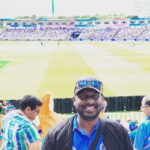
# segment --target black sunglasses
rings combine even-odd
[[[78,98],[82,100],[86,100],[91,99],[98,100],[99,99],[101,95],[99,94],[95,94],[91,95],[81,94],[82,95],[78,94],[77,93]]]

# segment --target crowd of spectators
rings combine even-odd
[[[147,40],[146,41],[150,40],[150,28],[149,26],[145,26],[133,27],[134,26],[111,27],[105,26],[107,27],[84,27],[80,28],[76,27],[72,28],[56,28],[34,29],[28,28],[16,29],[18,28],[12,29],[5,29],[0,32],[0,40],[44,40],[57,41],[61,40],[62,41],[77,40],[81,41],[86,40],[105,41],[124,41],[128,40],[143,41]],[[78,36],[72,36],[72,34],[77,32],[79,33]]]
[[[150,96],[145,96],[144,98],[143,96],[141,107],[140,106],[141,112],[142,110],[145,116],[146,116],[146,120],[142,122],[139,124],[138,120],[128,120],[128,126],[124,126],[128,131],[129,136],[131,141],[133,145],[133,147],[139,148],[139,150],[143,148],[143,147],[147,149],[144,150],[149,150],[150,147],[149,129],[150,109],[149,105],[150,101]],[[0,102],[0,108],[2,109],[0,113],[0,114],[4,114],[6,116],[16,111],[16,108],[13,103],[9,100],[5,101],[4,100],[1,104]],[[110,119],[112,119],[108,117],[110,116],[106,116],[105,111],[105,110],[107,106],[107,101],[104,100],[102,104],[103,104],[103,106],[100,115],[101,118],[105,118],[109,120]],[[3,137],[5,132],[4,131],[5,128],[0,128],[0,146],[6,139]],[[116,119],[115,122],[122,124],[121,120]],[[42,130],[38,128],[37,127],[39,135],[42,133]],[[38,148],[40,148],[39,144],[37,147]],[[43,138],[42,141],[43,144],[43,140],[46,138]],[[37,112],[39,113],[39,111],[34,111]],[[7,144],[4,146],[8,146]],[[14,119],[12,118],[11,118],[12,120]],[[6,121],[8,121],[7,118]],[[5,118],[4,115],[3,117]],[[2,117],[1,120],[2,122]],[[8,135],[7,133],[6,135]],[[148,134],[148,138],[147,136]],[[41,106],[41,103],[40,104]]]
[[[72,30],[70,29],[39,29],[41,30],[37,29],[29,29],[25,28],[27,29],[9,29],[3,30],[0,34],[0,40],[53,40],[51,41],[63,40],[68,41],[70,39],[70,35],[72,32]]]
[[[80,40],[99,40],[103,41],[103,40],[107,41],[112,40],[120,41],[131,40],[149,40],[150,36],[150,27],[108,27],[104,28],[88,29],[83,30],[79,37],[77,38]]]

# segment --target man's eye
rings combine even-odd
[[[97,95],[81,95],[77,96],[82,100],[85,100],[91,98],[91,99],[95,99],[95,100],[99,99],[100,95],[98,94],[99,95],[95,94]]]
[[[87,96],[85,95],[80,95],[79,98],[85,100],[83,99],[87,99]]]
[[[93,95],[93,99],[99,99],[100,95]]]

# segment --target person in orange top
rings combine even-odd
[[[52,93],[50,92],[46,92],[43,97],[42,100],[43,105],[42,106],[40,110],[39,119],[40,122],[39,129],[41,133],[41,137],[45,137],[46,133],[48,132],[49,128],[53,127],[53,126],[62,121],[63,121],[63,120],[62,116],[64,115],[58,114],[50,110],[50,103],[52,103]]]

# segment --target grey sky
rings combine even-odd
[[[129,0],[131,1],[125,0],[55,0],[55,16],[67,16],[80,15],[84,15],[107,14],[118,14],[122,13],[123,14],[130,15],[134,14],[135,0]],[[7,17],[27,15],[32,15],[34,14],[38,16],[44,15],[49,16],[51,16],[51,0],[0,0],[0,17]]]

